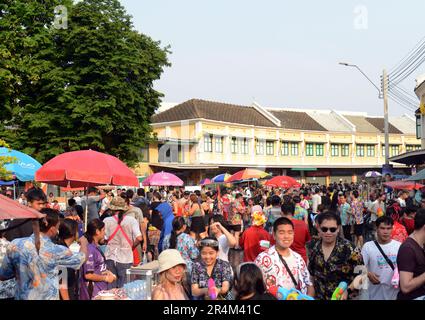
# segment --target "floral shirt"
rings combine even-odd
[[[230,288],[228,292],[224,297],[225,300],[233,300],[231,292],[233,280],[233,274],[231,266],[229,263],[218,258],[217,257],[216,263],[212,271],[211,277],[214,281],[217,288],[222,288],[223,282],[228,281],[230,285]],[[191,284],[198,284],[199,288],[207,288],[210,277],[207,272],[207,268],[206,264],[202,261],[198,262],[198,261],[193,263],[191,278]]]
[[[363,265],[363,260],[359,249],[354,247],[352,243],[345,239],[338,237],[337,238],[335,246],[327,261],[325,261],[322,249],[322,241],[320,240],[313,244],[310,252],[308,269],[314,278],[315,297],[319,300],[330,300],[333,293],[341,281],[345,281],[349,285],[357,275],[354,273],[356,266]]]
[[[193,262],[199,255],[199,251],[195,244],[195,240],[186,233],[181,233],[177,238],[177,246],[176,248],[181,254],[186,263],[187,271],[190,275],[191,274]],[[163,246],[164,250],[169,249],[170,247],[170,234],[164,238]]]
[[[393,229],[391,235],[391,239],[395,240],[401,243],[402,243],[408,238],[408,234],[405,227],[397,221],[394,221],[394,224]]]
[[[73,253],[67,248],[63,246],[54,244],[51,239],[45,236],[40,236],[40,251],[38,255],[35,247],[34,234],[29,237],[16,239],[8,246],[6,255],[0,268],[0,276],[8,279],[16,276],[17,282],[17,288],[15,296],[16,300],[59,300],[59,288],[58,267],[60,266],[77,269],[83,264],[86,256],[82,253]]]
[[[296,204],[295,207],[294,215],[294,219],[304,221],[305,217],[306,216],[308,215],[308,211],[301,206],[300,204]]]
[[[16,289],[16,281],[14,278],[9,280],[4,281],[0,281],[0,300],[3,299],[7,299],[14,298]],[[10,245],[10,242],[3,238],[0,238],[0,267],[2,264],[3,260],[6,255],[8,246]]]
[[[280,258],[275,246],[272,247],[258,255],[255,261],[262,271],[267,288],[268,289],[274,286],[279,286],[288,289],[296,288],[290,276]],[[301,291],[303,294],[307,294],[307,287],[313,285],[310,278],[310,274],[304,261],[302,256],[290,249],[290,257],[283,257],[295,279],[298,283],[297,289]]]
[[[355,224],[362,224],[363,222],[363,211],[364,207],[365,207],[363,202],[358,200],[353,200],[351,203],[352,213],[354,217],[355,221]]]

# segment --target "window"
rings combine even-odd
[[[274,155],[274,141],[266,141],[266,154],[269,155]]]
[[[346,157],[350,156],[349,155],[349,145],[347,144],[342,144],[341,147],[341,156]]]
[[[367,145],[367,149],[366,151],[367,153],[366,152],[367,157],[375,157],[375,145]]]
[[[406,145],[406,152],[414,151],[415,150],[419,150],[421,149],[421,145]]]
[[[288,156],[289,154],[289,143],[287,142],[282,142],[281,145],[281,155],[284,156]]]
[[[382,156],[385,157],[385,145],[386,144],[382,145]]]
[[[223,153],[223,137],[215,137],[215,152],[218,153]]]
[[[232,137],[231,142],[231,153],[235,154],[238,153],[238,141],[236,137]]]
[[[422,150],[422,149],[421,145],[416,145],[415,148],[415,150]]]
[[[248,154],[248,140],[247,138],[243,138],[242,140],[241,138],[241,153],[244,154]]]
[[[291,155],[294,156],[298,156],[298,152],[299,144],[298,142],[295,142],[291,143]]]
[[[204,152],[212,152],[212,135],[207,135],[205,136],[204,137]]]
[[[356,153],[357,157],[364,157],[365,153],[364,147],[366,147],[362,144],[357,144],[356,147]]]
[[[140,149],[139,157],[138,157],[140,162],[149,162],[149,146],[146,146]]]
[[[306,156],[313,156],[314,154],[314,144],[310,143],[307,143],[306,146]]]
[[[324,154],[324,144],[316,144],[316,156],[323,156]]]
[[[391,156],[395,156],[399,155],[399,145],[393,145],[389,146],[392,148],[390,148],[391,154]]]
[[[264,155],[264,140],[256,140],[256,154],[259,155]]]
[[[337,144],[331,144],[331,156],[339,156],[339,145]]]

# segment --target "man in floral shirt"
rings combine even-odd
[[[356,276],[355,272],[356,266],[363,265],[363,260],[360,251],[349,241],[338,236],[341,226],[341,221],[339,216],[332,212],[328,212],[318,215],[319,234],[320,240],[314,244],[309,254],[309,263],[308,268],[310,273],[313,277],[314,287],[316,299],[323,300],[331,300],[332,295],[340,282],[343,281],[349,284],[349,290],[344,293],[343,300],[347,299],[349,294],[353,288],[352,282]]]
[[[276,220],[273,226],[273,234],[276,244],[266,251],[259,254],[255,261],[262,271],[268,291],[273,287],[282,287],[286,289],[298,289],[304,294],[314,296],[313,284],[310,278],[310,274],[304,261],[301,255],[290,249],[294,239],[294,225],[291,220],[285,217],[281,217]]]

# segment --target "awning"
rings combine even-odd
[[[409,152],[407,152],[403,154],[389,158],[391,162],[401,163],[407,165],[417,165],[424,164],[425,162],[425,149],[421,149],[423,150],[417,150]]]
[[[291,170],[296,171],[317,171],[317,168],[291,168]]]

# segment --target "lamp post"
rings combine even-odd
[[[378,98],[384,100],[384,124],[385,146],[385,165],[388,169],[389,163],[389,132],[388,109],[388,78],[386,70],[383,71],[383,85],[381,89],[356,65],[342,62],[338,63],[343,66],[356,68],[379,92]]]

